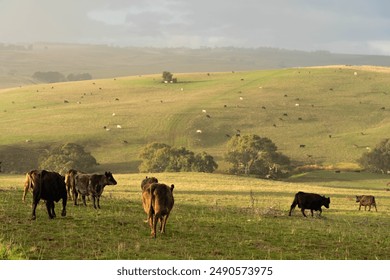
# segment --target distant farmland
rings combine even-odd
[[[358,168],[355,160],[390,134],[390,97],[389,72],[379,71],[375,68],[333,66],[325,68],[300,68],[246,72],[173,74],[179,81],[175,84],[165,84],[161,82],[161,74],[53,84],[42,84],[1,91],[0,125],[6,133],[0,135],[2,164],[4,172],[11,171],[19,166],[19,172],[36,167],[38,157],[41,151],[59,143],[74,142],[82,145],[98,159],[100,171],[108,169],[114,172],[137,172],[139,163],[138,155],[141,148],[151,142],[160,142],[175,146],[183,146],[196,152],[205,151],[214,156],[220,167],[219,172],[224,172],[228,167],[223,157],[229,137],[238,131],[242,134],[257,134],[271,139],[283,153],[299,164],[331,167]]]

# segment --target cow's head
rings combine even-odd
[[[117,182],[114,178],[111,172],[105,172],[106,181],[107,185],[116,185],[117,183]]]
[[[360,202],[360,201],[362,197],[362,195],[358,195],[360,196],[356,196],[356,202]]]
[[[322,198],[322,204],[327,208],[329,208],[330,201],[330,197],[326,198],[324,195]]]

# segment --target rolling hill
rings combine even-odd
[[[161,142],[174,146],[183,146],[195,152],[205,151],[213,156],[220,166],[219,171],[224,172],[228,166],[223,160],[226,142],[238,131],[242,134],[252,133],[267,137],[276,143],[280,151],[298,163],[356,168],[355,160],[390,134],[390,87],[388,83],[390,72],[389,68],[333,66],[314,68],[298,68],[237,72],[206,72],[175,74],[178,80],[174,85],[161,83],[161,74],[112,78],[88,81],[37,85],[1,90],[0,126],[3,132],[0,137],[0,159],[4,172],[23,172],[36,166],[40,152],[56,144],[70,142],[82,144],[100,163],[99,170],[109,169],[115,173],[136,172],[139,162],[138,155],[141,148],[152,141]]]

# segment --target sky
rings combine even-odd
[[[390,55],[390,1],[385,0],[233,0],[76,0],[0,0],[0,43],[26,43],[43,42],[97,44],[117,46],[156,47],[185,47],[189,48],[218,47],[232,47],[247,48],[272,47],[292,50],[315,51],[329,51],[335,53],[385,55]]]

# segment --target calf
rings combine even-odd
[[[48,214],[50,219],[56,217],[54,209],[55,208],[54,201],[57,202],[62,198],[62,204],[63,206],[61,215],[66,216],[67,193],[65,184],[64,177],[59,174],[55,172],[49,172],[45,170],[41,170],[34,178],[32,213],[32,220],[36,220],[36,209],[38,204],[41,199],[45,200]]]
[[[304,217],[307,217],[305,213],[305,209],[310,209],[312,217],[313,217],[313,211],[320,211],[320,216],[322,212],[322,211],[321,207],[324,206],[329,209],[330,199],[325,197],[317,194],[311,193],[297,192],[295,196],[294,200],[290,208],[289,215],[290,216],[293,209],[298,205],[299,208],[301,208],[301,211]]]
[[[364,206],[365,212],[367,206],[369,207],[368,211],[372,210],[371,209],[371,206],[374,206],[376,211],[377,211],[376,203],[375,201],[375,197],[371,195],[359,195],[361,196],[356,196],[356,202],[359,202],[359,211],[361,210],[361,206]]]
[[[142,201],[144,210],[147,214],[149,223],[151,230],[151,237],[156,238],[156,229],[158,221],[160,221],[160,232],[165,234],[165,229],[167,221],[174,204],[174,200],[173,193],[174,185],[168,186],[164,184],[154,183],[142,191]]]

